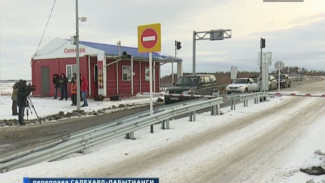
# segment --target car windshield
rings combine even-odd
[[[249,80],[250,79],[237,79],[233,82],[236,84],[247,84]]]
[[[183,86],[187,87],[190,86],[188,87],[197,86],[198,84],[198,77],[196,76],[192,76],[194,77],[180,77],[176,83],[175,86]]]
[[[281,79],[285,79],[285,75],[280,75],[280,79],[283,80]],[[275,79],[279,80],[277,79],[279,78],[278,75],[275,75]]]

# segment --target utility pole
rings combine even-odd
[[[260,50],[261,48],[260,57],[260,90],[262,93],[262,87],[263,89],[262,84],[262,64],[263,56],[262,49],[265,48],[265,39],[261,38],[260,41]]]

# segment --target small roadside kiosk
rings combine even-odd
[[[89,84],[88,93],[89,98],[100,94],[106,97],[115,96],[131,96],[141,92],[149,92],[149,55],[144,53],[140,54],[137,48],[89,42],[80,41],[80,74],[88,79]],[[64,72],[70,83],[73,73],[77,73],[76,67],[76,46],[72,45],[70,40],[57,38],[51,42],[37,52],[31,59],[32,75],[32,84],[36,86],[36,90],[33,92],[33,96],[54,96],[55,89],[52,81],[54,74],[60,74]],[[177,76],[182,75],[182,59],[177,58],[170,56],[157,53],[153,53],[153,91],[158,92],[160,87],[160,66],[165,63],[172,62],[177,62]],[[68,92],[69,90],[70,84],[68,84]]]

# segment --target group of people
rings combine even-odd
[[[63,99],[67,100],[68,96],[68,91],[67,93],[68,87],[68,79],[64,73],[59,74],[61,75],[55,74],[53,76],[53,83],[55,87],[55,92],[54,99],[57,99],[59,89],[61,93],[61,97],[60,100],[64,100]],[[83,99],[83,105],[80,107],[84,107],[88,106],[87,99],[88,82],[85,76],[80,75],[80,90],[81,94],[80,94],[82,101]],[[77,74],[73,72],[73,76],[71,80],[70,90],[72,103],[71,105],[77,105]]]
[[[31,86],[27,84],[25,80],[20,80],[13,85],[12,100],[12,115],[18,115],[19,123],[21,125],[25,125],[24,120],[24,113],[25,107],[28,107],[28,97],[33,90],[34,90]],[[68,79],[64,73],[59,74],[61,75],[55,74],[53,76],[53,83],[55,88],[55,92],[54,99],[57,99],[58,95],[58,94],[59,89],[61,93],[60,98],[60,100],[64,100],[63,99],[67,100],[68,96],[68,91],[67,93],[68,87]],[[80,83],[81,98],[83,101],[83,105],[80,107],[84,107],[88,106],[87,99],[88,82],[85,76],[81,76]],[[71,82],[70,90],[72,103],[71,105],[77,105],[77,76],[74,72]],[[18,111],[17,109],[18,106]]]
[[[18,115],[19,123],[19,125],[25,125],[24,120],[24,112],[25,108],[28,104],[28,102],[27,98],[30,94],[32,90],[31,89],[30,87],[27,87],[27,84],[25,80],[20,80],[13,85],[12,100],[12,115]],[[17,105],[18,107],[18,112],[17,109]]]

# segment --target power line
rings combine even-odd
[[[34,55],[38,52],[40,46],[43,40],[47,27],[51,18],[52,13],[54,9],[55,3],[56,5],[56,0],[54,0],[54,2],[52,6],[51,11],[49,16],[44,30],[40,41],[38,45],[37,49]]]

